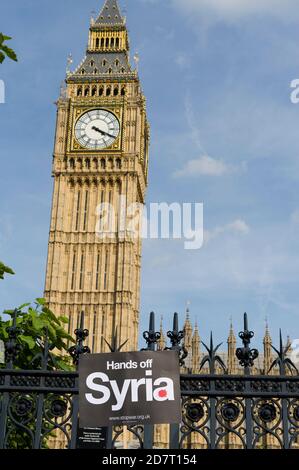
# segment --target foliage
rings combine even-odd
[[[4,274],[9,274],[13,275],[15,274],[13,270],[7,266],[2,262],[0,260],[0,280],[3,280],[4,278]]]
[[[72,370],[71,359],[67,353],[69,342],[74,342],[73,338],[65,331],[65,326],[68,322],[67,318],[63,316],[58,317],[49,309],[45,299],[37,298],[33,306],[29,303],[21,306],[17,309],[17,316],[16,325],[19,329],[19,333],[17,339],[20,350],[14,362],[14,367],[21,369],[33,369],[41,367],[44,348],[47,340],[49,344],[49,357],[48,366],[49,370]],[[8,337],[7,327],[12,326],[12,320],[5,321],[0,318],[0,340],[7,341]],[[8,310],[3,313],[13,317],[15,310]]]
[[[7,41],[12,39],[11,37],[3,35],[4,34],[0,33],[0,63],[4,63],[3,62],[5,59],[7,57],[14,61],[18,61],[17,56],[14,50],[9,47],[5,44],[6,42]]]

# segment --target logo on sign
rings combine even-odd
[[[96,398],[92,393],[87,393],[86,398],[88,402],[94,405],[101,405],[108,402],[111,398],[111,394],[116,402],[111,408],[113,411],[117,411],[121,410],[126,399],[129,397],[132,403],[139,401],[139,390],[143,387],[145,391],[146,402],[150,402],[154,400],[159,402],[170,401],[174,401],[174,385],[173,380],[167,377],[160,377],[153,381],[152,377],[153,373],[152,370],[145,371],[145,377],[140,379],[125,379],[121,388],[119,386],[116,380],[110,380],[106,373],[96,372],[88,376],[86,382],[88,389],[99,392],[103,395],[100,398]],[[133,368],[137,369],[137,364],[136,362],[132,364]],[[109,385],[98,384],[96,380]],[[109,368],[109,363],[107,363],[107,368]]]

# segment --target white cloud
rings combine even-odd
[[[220,20],[233,21],[253,15],[269,15],[278,17],[291,19],[298,18],[298,0],[172,0],[172,3],[181,10],[188,14],[193,15],[197,13],[206,16],[210,16],[212,20]]]
[[[205,231],[204,234],[204,243],[207,244],[207,243],[225,233],[236,234],[246,235],[249,233],[250,229],[246,222],[242,219],[236,219],[236,220],[230,223],[223,226],[216,227],[216,228],[210,231]]]
[[[246,164],[244,163],[238,166],[227,164],[222,160],[214,158],[208,155],[203,155],[197,159],[193,159],[188,161],[182,169],[174,172],[173,176],[177,178],[184,177],[212,176],[220,176],[237,173],[237,172],[246,170]]]

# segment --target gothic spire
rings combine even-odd
[[[271,351],[272,339],[270,334],[269,327],[268,319],[266,316],[265,321],[265,333],[263,341],[264,347],[264,374],[268,374],[269,371],[271,366],[272,360],[272,349]]]
[[[232,316],[230,319],[230,328],[228,340],[228,344],[234,344],[236,343],[236,339],[233,327],[233,325]]]
[[[160,327],[160,338],[157,342],[159,351],[163,351],[165,349],[166,345],[166,340],[163,329],[163,315],[161,316]]]
[[[124,24],[124,19],[122,16],[117,0],[106,0],[104,5],[95,23],[97,25],[117,25]]]
[[[236,373],[236,367],[237,363],[236,356],[236,337],[234,331],[233,324],[233,320],[231,316],[230,321],[230,329],[228,338],[227,342],[228,346],[228,352],[227,361],[228,371],[232,374]]]
[[[269,327],[268,319],[266,316],[265,323],[265,332],[264,341],[263,339],[264,344],[270,344],[272,343],[272,339],[270,334]]]
[[[196,319],[195,326],[193,336],[193,341],[195,341],[199,340],[200,336],[199,338],[199,334],[198,323]]]
[[[189,305],[190,307],[190,303],[188,300],[187,304],[186,313],[184,329],[188,330],[192,330],[192,327],[190,319],[190,312]]]
[[[200,339],[197,320],[195,326],[194,333],[192,339],[192,373],[199,373],[200,365]]]

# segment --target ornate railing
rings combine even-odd
[[[122,447],[125,438],[127,446],[135,448],[150,448],[162,445],[171,449],[216,448],[299,448],[299,376],[296,368],[287,355],[287,350],[280,339],[280,349],[275,349],[277,356],[271,368],[277,368],[277,375],[250,375],[251,370],[258,355],[258,351],[249,347],[253,334],[248,328],[247,315],[244,319],[244,331],[239,334],[244,346],[237,349],[236,354],[240,364],[244,369],[244,375],[229,375],[225,363],[217,353],[219,345],[214,347],[212,335],[207,351],[201,362],[204,374],[181,374],[182,420],[181,425],[140,426],[126,428],[119,426],[107,430],[107,448]],[[40,370],[18,370],[14,368],[14,361],[19,353],[18,340],[18,331],[15,318],[12,325],[8,330],[9,338],[5,344],[6,360],[6,369],[0,369],[0,449],[9,448],[43,448],[52,447],[77,448],[78,412],[78,372],[61,372],[48,370],[48,359],[49,349],[47,344],[43,345]],[[173,327],[168,333],[171,345],[168,349],[177,350],[182,366],[187,356],[187,352],[182,344],[184,335],[178,328],[178,317],[175,313]],[[76,344],[69,350],[75,365],[79,362],[81,355],[91,351],[83,344],[88,334],[82,322],[80,328],[76,330]],[[161,334],[155,332],[155,316],[151,313],[149,330],[143,334],[147,344],[146,350],[155,350]],[[111,351],[119,351],[123,345],[118,345],[117,331],[109,347]]]

